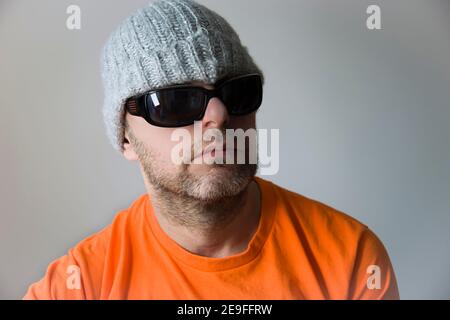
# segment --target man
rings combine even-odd
[[[49,266],[44,278],[30,287],[24,299],[399,299],[395,276],[386,251],[379,239],[365,225],[334,209],[256,177],[257,165],[248,160],[253,148],[246,143],[243,148],[229,146],[228,141],[205,143],[205,139],[191,141],[188,155],[182,157],[191,161],[178,163],[173,155],[178,142],[173,139],[174,132],[181,130],[193,137],[197,125],[204,134],[210,131],[221,133],[231,129],[247,131],[256,128],[255,115],[261,104],[264,77],[233,29],[222,17],[198,3],[188,0],[159,0],[143,8],[122,23],[107,41],[102,57],[105,94],[104,114],[108,135],[116,149],[128,160],[139,162],[147,191],[127,209],[119,213],[110,226],[83,241]],[[216,160],[228,154],[234,161],[241,152],[245,154],[245,163],[207,163],[194,160],[206,157]]]

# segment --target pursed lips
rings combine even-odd
[[[239,150],[238,149],[234,147],[235,148],[227,148],[226,144],[223,144],[222,147],[215,145],[210,145],[205,148],[202,152],[203,153],[199,153],[195,158],[202,157],[216,151],[217,149],[219,152],[222,151],[224,155],[227,151],[231,151],[235,152]]]

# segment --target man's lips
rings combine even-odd
[[[228,152],[232,152],[234,153],[239,150],[238,149],[234,147],[235,148],[227,148],[226,144],[219,146],[214,145],[206,147],[202,152],[195,157],[196,158],[207,156],[215,156],[224,155]]]
[[[209,146],[203,150],[203,151],[202,155],[206,155],[212,153],[216,151],[220,151],[225,152],[227,150],[226,145],[222,145],[224,146]]]

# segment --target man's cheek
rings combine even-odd
[[[161,160],[165,163],[172,167],[181,165],[184,161],[185,157],[187,157],[186,151],[184,146],[180,143],[167,143],[163,146],[161,146],[161,151],[160,153],[162,158]]]

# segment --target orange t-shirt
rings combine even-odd
[[[181,247],[162,230],[154,215],[150,199],[147,194],[140,197],[127,209],[118,214],[111,225],[82,241],[62,257],[51,263],[44,278],[29,287],[24,299],[343,299],[398,299],[399,295],[394,272],[384,246],[371,230],[356,220],[328,206],[287,190],[261,178],[255,178],[261,190],[261,215],[259,225],[246,250],[239,254],[223,258],[210,258],[193,254]]]

